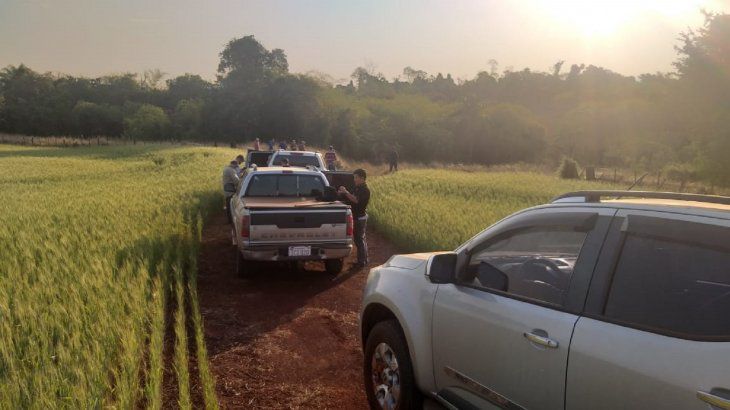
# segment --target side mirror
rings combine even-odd
[[[482,260],[478,266],[476,275],[481,285],[489,288],[506,292],[509,288],[509,279],[506,274],[489,263]]]
[[[431,282],[439,284],[453,283],[455,280],[457,254],[453,252],[434,255],[430,259],[426,274]]]

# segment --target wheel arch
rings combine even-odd
[[[404,338],[406,343],[406,347],[413,370],[416,383],[422,391],[433,391],[433,376],[432,363],[430,363],[430,341],[422,340],[424,335],[415,335],[411,334],[413,325],[409,327],[409,323],[404,322],[402,315],[397,309],[393,309],[379,301],[373,301],[366,306],[361,316],[361,340],[362,348],[364,349],[367,338],[372,330],[378,323],[390,320],[394,321]]]
[[[397,317],[389,308],[382,304],[378,303],[371,303],[363,310],[361,325],[361,344],[364,346],[370,332],[375,325],[383,321],[390,320],[394,320],[398,325],[401,331],[406,336],[399,319]]]

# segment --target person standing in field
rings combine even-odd
[[[325,153],[324,158],[327,168],[327,170],[331,171],[335,171],[336,170],[336,166],[337,156],[333,146],[331,145],[330,144],[328,151]]]
[[[343,186],[339,186],[338,193],[343,199],[343,201],[351,206],[354,222],[354,242],[357,249],[357,263],[352,267],[357,268],[363,268],[369,263],[366,236],[366,229],[368,216],[367,209],[370,197],[370,191],[366,181],[367,175],[365,169],[357,169],[353,172],[355,185],[352,194]]]
[[[391,152],[390,152],[388,156],[389,167],[389,172],[399,171],[398,170],[398,164],[399,156],[397,151],[395,147],[394,146]]]
[[[273,151],[276,144],[274,139],[273,138],[268,141],[269,151]]]
[[[287,148],[287,144],[285,140],[281,140],[279,144],[279,148],[282,150],[286,150]]]
[[[232,223],[232,216],[230,206],[230,200],[237,190],[240,180],[238,171],[239,167],[237,160],[232,160],[229,165],[224,168],[222,176],[222,184],[225,200],[225,208],[229,223]]]
[[[298,150],[301,151],[306,151],[306,142],[303,140],[301,140],[298,145]]]
[[[260,139],[258,138],[256,138],[254,142],[254,150],[259,151],[260,151]]]

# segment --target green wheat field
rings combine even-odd
[[[216,409],[215,383],[209,369],[196,290],[197,250],[205,216],[221,210],[220,172],[236,152],[228,148],[153,146],[46,148],[0,146],[0,408],[162,408],[165,328],[172,329],[172,364],[178,392],[177,403],[181,408],[191,408],[189,356],[194,350],[205,406]],[[405,251],[451,249],[495,221],[519,209],[544,202],[560,192],[583,188],[601,188],[596,184],[563,181],[551,176],[529,173],[464,172],[416,168],[370,179],[372,198],[370,210],[375,227]]]
[[[403,250],[416,252],[454,249],[462,243],[495,222],[519,210],[546,202],[561,193],[585,189],[610,189],[611,185],[575,180],[562,180],[557,177],[530,172],[474,172],[434,169],[414,169],[373,178],[369,183],[372,193],[369,212],[378,231],[384,234]]]
[[[209,148],[116,147],[110,148],[38,148],[0,146],[0,408],[132,408],[139,405],[154,409],[162,407],[163,342],[167,317],[175,331],[174,363],[181,407],[190,408],[190,398],[185,306],[191,310],[199,369],[206,407],[217,408],[213,380],[209,372],[195,288],[197,247],[204,216],[214,210],[220,213],[219,172],[231,157],[232,150]],[[166,317],[166,306],[174,309]]]

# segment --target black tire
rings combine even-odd
[[[324,261],[325,265],[325,269],[327,273],[333,276],[338,275],[342,271],[344,264],[344,259],[327,259]]]
[[[247,277],[248,269],[246,262],[242,254],[237,247],[235,251],[236,253],[235,272],[237,276],[243,278]]]
[[[397,361],[399,371],[400,393],[395,404],[394,409],[421,409],[423,404],[423,397],[416,384],[412,366],[405,338],[400,328],[395,320],[388,320],[376,324],[369,333],[364,349],[364,380],[367,397],[371,409],[383,409],[375,393],[375,383],[373,379],[373,359],[376,349],[381,343],[385,343],[391,350]]]

